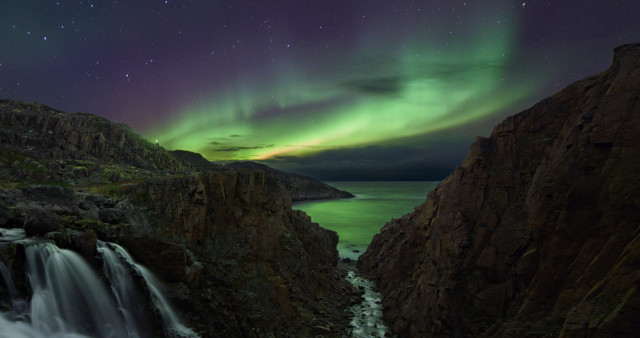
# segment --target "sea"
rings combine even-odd
[[[339,181],[337,182],[324,182],[334,187],[349,192],[357,196],[355,198],[317,201],[306,201],[294,203],[293,208],[304,211],[311,217],[312,221],[323,227],[337,232],[339,236],[338,250],[341,257],[345,258],[356,259],[366,250],[374,235],[378,233],[383,226],[393,218],[398,218],[412,211],[426,200],[427,194],[436,187],[439,181]]]

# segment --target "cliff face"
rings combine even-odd
[[[427,201],[412,213],[385,225],[359,260],[360,271],[377,279],[384,297],[385,318],[399,336],[450,336],[475,335],[504,336],[543,335],[586,336],[639,335],[640,297],[638,290],[640,278],[640,179],[638,162],[640,152],[640,45],[625,45],[616,49],[613,64],[607,71],[575,83],[553,96],[499,124],[489,138],[480,138],[473,144],[466,160],[428,196]]]
[[[246,161],[244,162],[234,162],[226,165],[227,168],[259,170],[266,173],[274,178],[278,182],[283,185],[290,194],[293,201],[315,200],[326,199],[351,198],[356,196],[348,192],[337,189],[310,177],[292,173],[288,173],[254,162]]]
[[[206,335],[260,336],[272,334],[285,335],[311,335],[342,332],[348,324],[341,311],[353,301],[352,289],[336,269],[338,258],[336,247],[338,240],[337,233],[321,228],[302,212],[291,210],[291,201],[286,190],[263,172],[225,171],[204,173],[172,178],[159,178],[143,182],[135,187],[128,199],[132,204],[142,206],[150,217],[151,234],[169,242],[181,244],[180,250],[166,245],[166,251],[149,250],[145,243],[154,244],[146,236],[122,239],[122,243],[144,264],[164,273],[165,280],[174,281],[174,290],[184,285],[189,294],[183,305],[186,312]],[[168,266],[162,256],[179,257],[179,261]]]

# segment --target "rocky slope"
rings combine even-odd
[[[429,195],[425,203],[414,212],[385,225],[358,263],[361,271],[377,280],[384,297],[385,318],[399,336],[638,336],[640,332],[640,222],[640,44],[622,46],[616,49],[612,66],[604,72],[574,83],[555,95],[500,123],[488,138],[478,138],[465,161]]]
[[[0,176],[4,182],[56,182],[79,181],[94,183],[130,181],[160,173],[171,173],[191,169],[189,165],[173,156],[163,148],[148,142],[138,135],[126,125],[113,123],[107,120],[88,113],[68,113],[56,110],[45,105],[6,100],[0,100]]]
[[[310,177],[292,173],[288,173],[254,162],[246,161],[244,162],[235,162],[227,164],[225,167],[237,169],[241,168],[261,171],[266,173],[272,177],[286,188],[290,192],[292,201],[349,198],[356,197],[348,192],[337,189]]]
[[[204,336],[291,336],[340,335],[346,331],[350,319],[346,310],[358,297],[358,292],[344,278],[338,268],[337,233],[319,227],[302,212],[291,210],[291,197],[283,186],[264,172],[252,170],[198,170],[198,157],[192,154],[180,159],[158,146],[145,141],[128,128],[88,114],[66,114],[45,106],[2,100],[0,106],[0,151],[0,227],[24,227],[29,236],[46,236],[62,247],[73,249],[100,267],[95,257],[97,239],[119,243],[129,251],[135,259],[155,272],[168,287],[167,291],[191,327]],[[9,241],[0,241],[0,261],[11,267],[14,276],[24,276],[24,247]],[[17,280],[19,290],[27,293],[26,280]],[[7,293],[0,282],[0,298]]]
[[[226,170],[222,165],[214,163],[204,158],[201,154],[193,152],[182,150],[175,150],[170,152],[174,157],[178,158],[188,163],[195,169],[198,171],[213,171]]]

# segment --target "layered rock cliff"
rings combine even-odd
[[[264,172],[271,176],[286,188],[290,193],[292,201],[348,198],[356,197],[348,192],[337,189],[315,179],[307,176],[284,172],[256,162],[245,161],[243,162],[235,162],[227,164],[225,167],[239,169],[249,169]]]
[[[464,162],[428,196],[426,202],[413,212],[385,225],[359,260],[359,270],[378,281],[383,294],[385,318],[399,336],[638,336],[640,330],[640,227],[640,44],[616,47],[612,66],[604,72],[574,83],[555,95],[500,123],[488,138],[477,138]]]
[[[8,100],[0,100],[0,177],[6,182],[87,181],[91,183],[129,181],[150,176],[154,174],[176,172],[191,168],[188,164],[173,156],[163,148],[146,141],[126,125],[113,123],[103,118],[87,113],[66,113],[44,105]]]
[[[190,295],[185,298],[184,309],[196,323],[208,323],[198,328],[208,336],[281,336],[309,336],[344,333],[348,323],[343,313],[354,300],[354,290],[337,269],[338,255],[336,248],[338,237],[336,233],[319,227],[304,212],[291,210],[291,200],[287,191],[264,172],[246,171],[226,171],[205,173],[173,178],[148,180],[137,185],[128,199],[132,204],[143,206],[150,218],[151,233],[175,243],[193,254],[192,258],[183,253],[176,256],[176,248],[169,248],[165,256],[179,257],[179,261],[167,268],[164,251],[159,256],[137,244],[146,242],[144,236],[123,242],[141,262],[162,271],[167,280],[186,285]]]

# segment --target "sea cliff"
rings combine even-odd
[[[616,47],[613,63],[606,71],[577,82],[527,110],[506,119],[496,127],[488,138],[477,138],[464,162],[432,192],[416,211],[386,224],[359,260],[359,270],[377,281],[384,296],[384,317],[398,336],[631,336],[640,334],[640,294],[638,290],[640,258],[640,174],[640,44]]]

